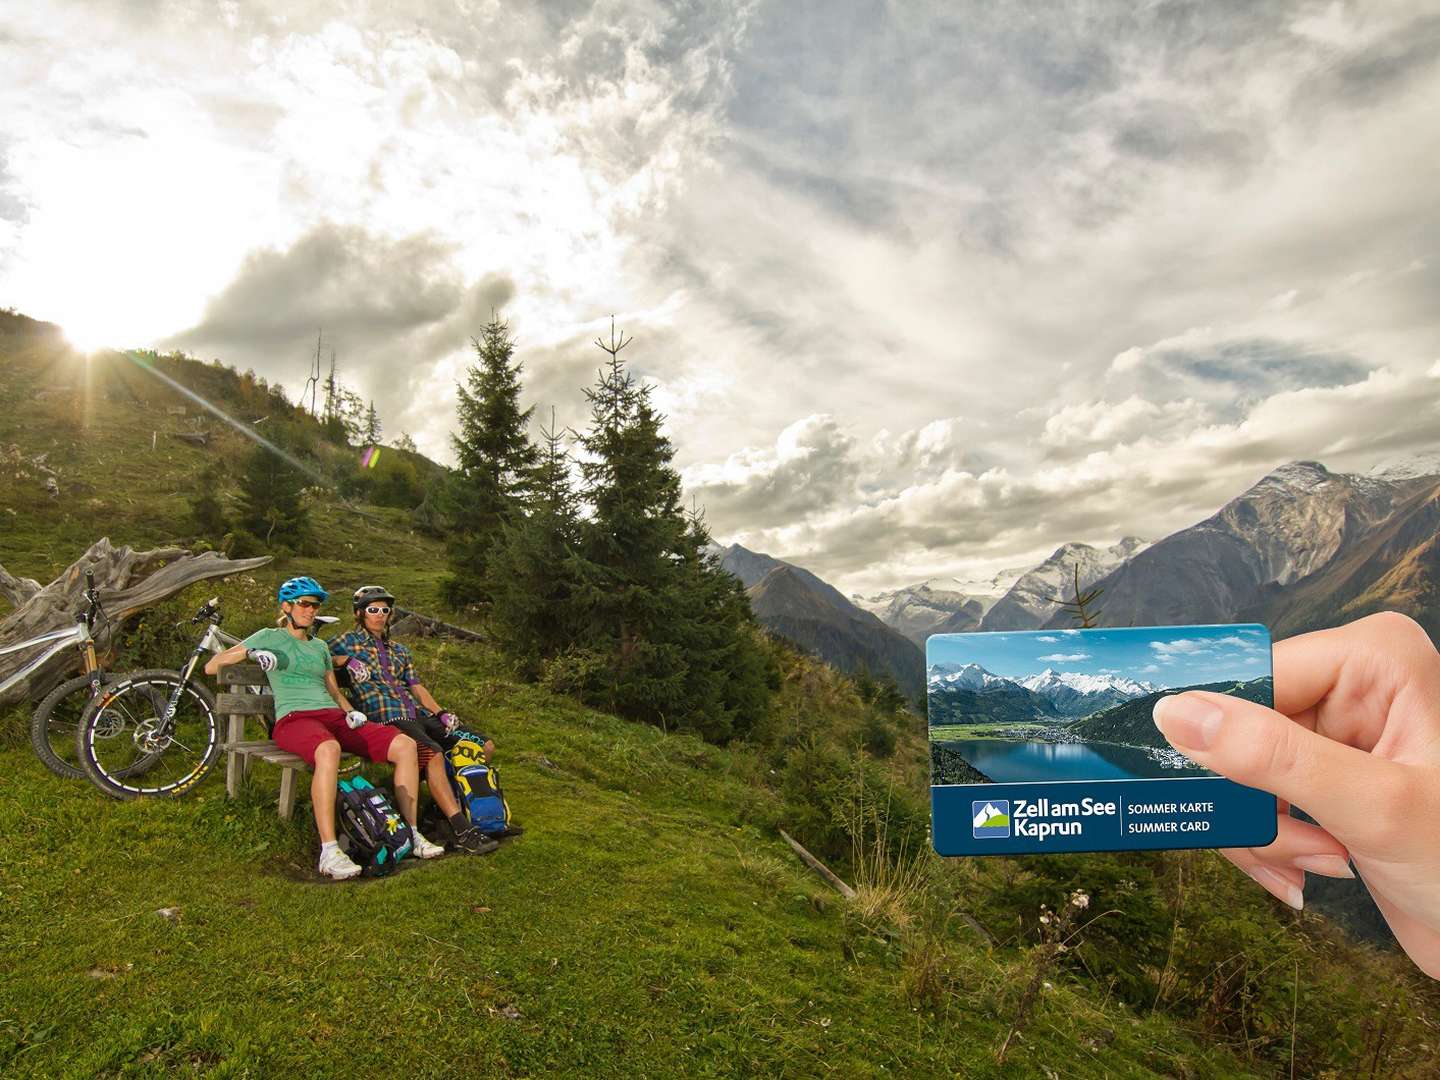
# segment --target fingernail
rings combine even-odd
[[[1152,711],[1152,718],[1163,735],[1177,747],[1201,750],[1209,748],[1217,736],[1222,717],[1221,709],[1205,699],[1187,694],[1162,696],[1155,704]]]
[[[1258,866],[1247,871],[1258,883],[1296,910],[1303,910],[1303,891],[1278,871],[1264,866]]]
[[[1292,860],[1295,866],[1303,870],[1334,878],[1354,878],[1354,873],[1345,858],[1337,855],[1308,855],[1296,857]]]

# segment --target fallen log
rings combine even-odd
[[[0,591],[15,608],[0,624],[0,648],[71,626],[83,603],[85,571],[92,571],[105,615],[94,628],[97,653],[110,650],[119,627],[130,617],[170,597],[194,583],[256,568],[272,561],[269,556],[233,561],[214,551],[195,556],[179,546],[137,552],[126,546],[114,549],[107,538],[100,539],[54,581],[43,587],[33,580],[13,577],[0,565]],[[0,696],[0,708],[40,697],[78,665],[78,653],[65,649]],[[0,682],[20,670],[47,646],[41,646],[0,657]]]
[[[488,640],[479,632],[396,606],[394,610],[395,619],[392,625],[392,632],[396,632],[404,636],[410,635],[423,637],[436,635],[453,637],[462,640],[481,642]]]

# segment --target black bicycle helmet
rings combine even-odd
[[[378,600],[388,600],[392,606],[396,603],[396,599],[390,591],[382,586],[376,585],[368,585],[358,588],[353,595],[353,609],[358,612],[367,605]]]

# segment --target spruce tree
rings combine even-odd
[[[372,399],[369,403],[365,416],[362,442],[367,445],[376,446],[380,444],[382,427]]]
[[[588,396],[592,422],[581,440],[588,457],[580,466],[592,515],[585,528],[590,587],[581,590],[578,606],[584,611],[588,652],[608,655],[610,670],[606,685],[592,687],[590,697],[613,711],[667,727],[680,727],[719,742],[748,729],[764,711],[768,697],[763,656],[756,641],[748,601],[738,582],[720,569],[706,551],[709,539],[700,515],[687,515],[682,508],[680,478],[672,464],[674,449],[651,402],[651,387],[637,383],[619,356],[629,340],[612,329],[610,342],[596,341],[610,359]]]
[[[546,663],[582,641],[581,600],[595,581],[595,572],[582,553],[583,528],[578,497],[572,485],[570,455],[554,426],[553,412],[550,429],[542,429],[543,448],[525,502],[525,513],[503,526],[501,538],[488,555],[484,585],[491,600],[489,627],[495,639],[529,678],[540,675]]]
[[[503,527],[515,519],[539,455],[525,432],[533,409],[521,410],[519,402],[523,364],[513,360],[514,344],[507,324],[494,316],[473,343],[478,358],[458,388],[459,435],[451,437],[458,463],[449,479],[441,507],[452,528],[447,552],[453,575],[444,586],[448,600],[457,606],[487,600],[485,567],[489,552],[501,537]]]
[[[262,540],[268,548],[283,545],[298,550],[310,536],[310,523],[302,492],[306,477],[280,454],[265,446],[257,444],[244,459],[240,478],[239,525]]]

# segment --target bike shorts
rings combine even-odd
[[[369,723],[353,730],[347,724],[346,713],[338,708],[293,711],[277,722],[271,736],[278,747],[302,757],[313,769],[316,749],[324,743],[333,739],[346,751],[364,757],[373,762],[387,762],[390,744],[401,732],[392,726]]]

